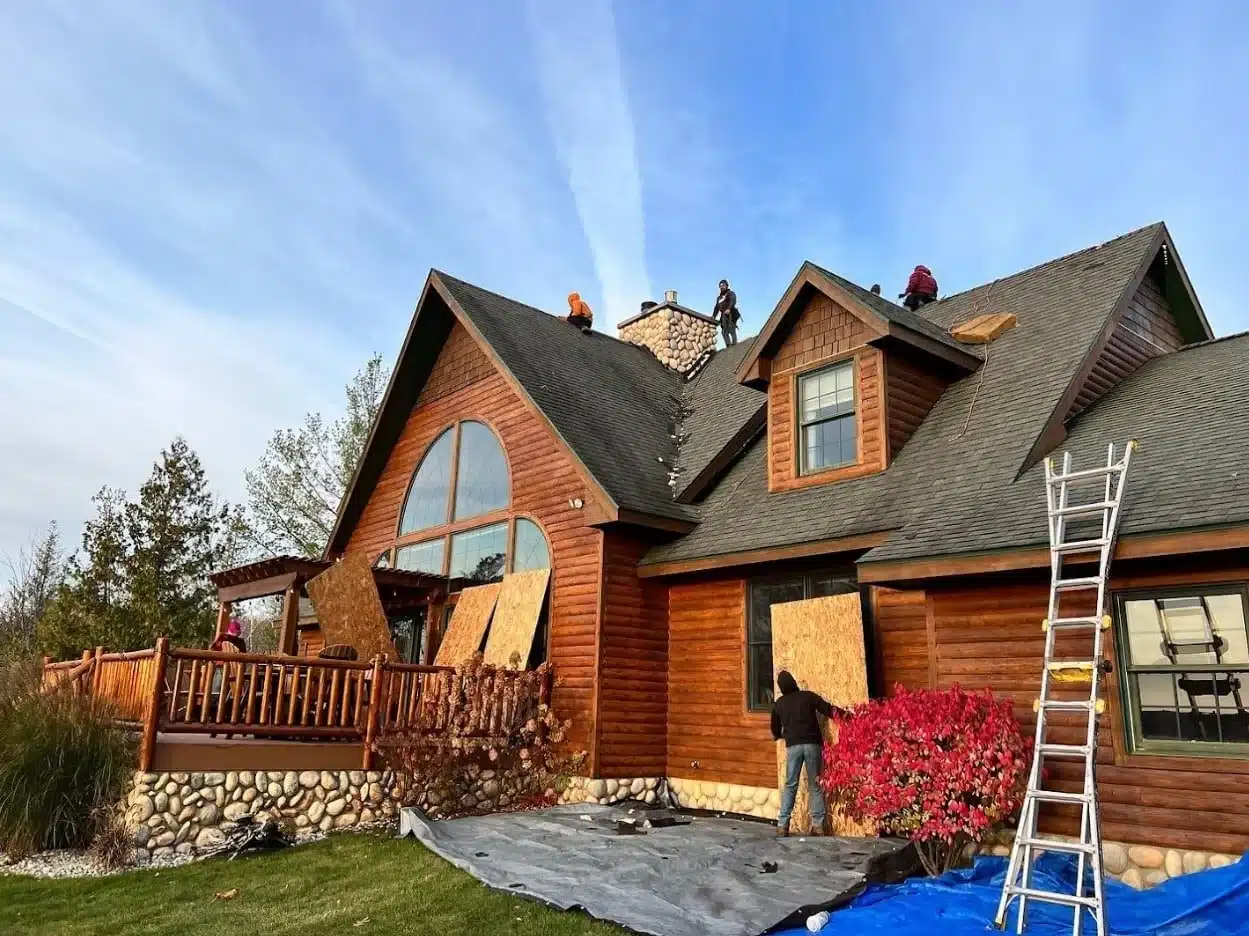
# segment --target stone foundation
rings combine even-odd
[[[1137,889],[1151,887],[1170,879],[1209,868],[1223,867],[1238,862],[1241,856],[1201,851],[1169,849],[1107,841],[1103,843],[1103,863],[1105,873]],[[981,854],[1008,857],[1015,833],[1013,828],[1000,829],[992,839],[968,847],[967,855]],[[1058,837],[1070,841],[1070,836]]]
[[[608,805],[630,799],[652,804],[656,801],[665,782],[682,808],[726,812],[775,820],[779,807],[779,790],[675,778],[654,778],[595,779],[573,777],[559,800],[564,803],[579,803],[586,802]]]
[[[296,831],[342,829],[394,816],[398,808],[398,791],[391,771],[234,771],[226,772],[137,773],[125,802],[127,827],[132,830],[138,861],[171,854],[191,854],[219,846],[224,840],[225,829],[241,816],[250,815],[261,821],[271,819],[292,824]]]

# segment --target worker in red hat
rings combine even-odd
[[[223,650],[223,644],[230,643],[242,652],[246,652],[246,644],[242,636],[242,621],[236,616],[230,619],[225,632],[212,643],[209,650],[218,651]]]

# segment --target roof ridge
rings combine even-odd
[[[1037,263],[1018,271],[1001,276],[990,281],[975,285],[940,298],[931,305],[938,306],[954,299],[982,289],[986,289],[1004,281],[1020,277],[1040,269],[1065,262],[1084,254],[1108,248],[1112,245],[1150,230],[1164,227],[1164,222],[1157,221],[1129,231],[1103,242],[1076,250],[1064,255]]]
[[[1157,356],[1152,360],[1160,360],[1175,354],[1180,354],[1195,349],[1202,348],[1222,342],[1249,337],[1249,330],[1246,330],[1222,336],[1216,336],[1212,338],[1184,345],[1177,349],[1166,354]]]
[[[563,319],[564,317],[495,291],[486,288],[435,268],[431,268],[432,272],[438,275],[510,303],[554,319]],[[623,340],[606,331],[602,331],[591,328],[593,334],[610,340],[625,347],[638,349],[646,353],[655,364],[667,370],[671,370],[645,348]]]

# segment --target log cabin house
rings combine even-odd
[[[874,695],[905,687],[983,686],[1013,698],[1026,725],[1039,682],[1049,570],[1041,460],[1068,449],[1085,465],[1102,460],[1107,442],[1138,440],[1113,574],[1115,638],[1098,762],[1106,840],[1237,854],[1249,845],[1249,717],[1242,680],[1249,671],[1249,336],[1214,337],[1165,225],[1156,224],[910,311],[809,262],[802,264],[757,337],[718,351],[709,319],[669,298],[622,324],[621,337],[582,332],[554,316],[433,270],[426,281],[364,456],[341,509],[326,557],[364,550],[377,565],[451,579],[482,583],[513,570],[550,566],[552,584],[533,656],[555,664],[555,708],[572,719],[593,778],[699,781],[709,804],[730,809],[777,785],[768,713],[773,691],[769,617],[773,603],[853,591],[861,596]],[[448,608],[434,605],[410,622],[405,644],[413,662],[429,662]],[[304,651],[318,647],[315,624],[300,632]],[[1061,809],[1047,819],[1056,831],[1073,831]]]

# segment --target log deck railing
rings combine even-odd
[[[128,653],[85,652],[80,660],[44,663],[43,691],[75,691],[112,702],[120,722],[141,731],[140,770],[151,769],[158,733],[182,733],[282,740],[315,739],[363,744],[363,768],[371,768],[377,746],[388,736],[446,730],[459,706],[467,707],[469,715],[458,719],[457,731],[467,737],[494,737],[506,732],[527,701],[521,697],[522,672],[502,670],[472,679],[463,678],[453,667],[389,663],[384,655],[367,662],[173,648],[161,637],[154,649]],[[549,703],[551,681],[549,671],[540,682],[540,703]]]

